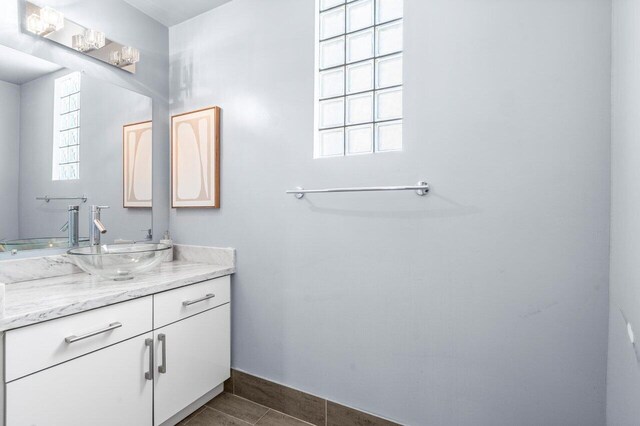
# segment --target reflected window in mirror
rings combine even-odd
[[[80,104],[81,74],[77,71],[55,80],[54,99],[53,157],[52,166],[52,180],[74,180],[80,178],[80,159],[79,155],[80,141]]]

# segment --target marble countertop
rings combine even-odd
[[[74,273],[45,277],[12,283],[5,285],[4,314],[0,319],[0,332],[97,308],[145,296],[215,278],[235,273],[235,251],[226,248],[231,254],[223,256],[225,262],[203,263],[208,260],[220,260],[220,256],[200,256],[204,249],[190,246],[183,246],[176,253],[178,258],[172,262],[163,263],[155,270],[126,281],[104,280],[85,273]]]

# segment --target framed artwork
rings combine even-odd
[[[136,123],[123,125],[123,208],[152,208],[152,121]]]
[[[172,116],[171,123],[171,172],[172,208],[220,208],[220,107],[211,107]]]

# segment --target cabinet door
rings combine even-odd
[[[159,425],[229,378],[230,374],[230,305],[226,304],[169,325],[155,331],[156,359],[158,366],[156,370],[154,405],[155,414],[154,419],[155,424]]]
[[[53,426],[120,425],[143,426],[152,424],[153,398],[153,383],[145,378],[145,374],[151,367],[149,353],[152,347],[146,345],[145,340],[152,338],[152,334],[148,333],[92,353],[6,384],[6,416],[7,426],[33,425],[38,426]]]

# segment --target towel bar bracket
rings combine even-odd
[[[418,186],[422,186],[425,188],[418,189],[416,190],[416,194],[420,196],[424,196],[428,194],[429,190],[430,190],[429,185],[426,181],[419,181],[418,184]]]

